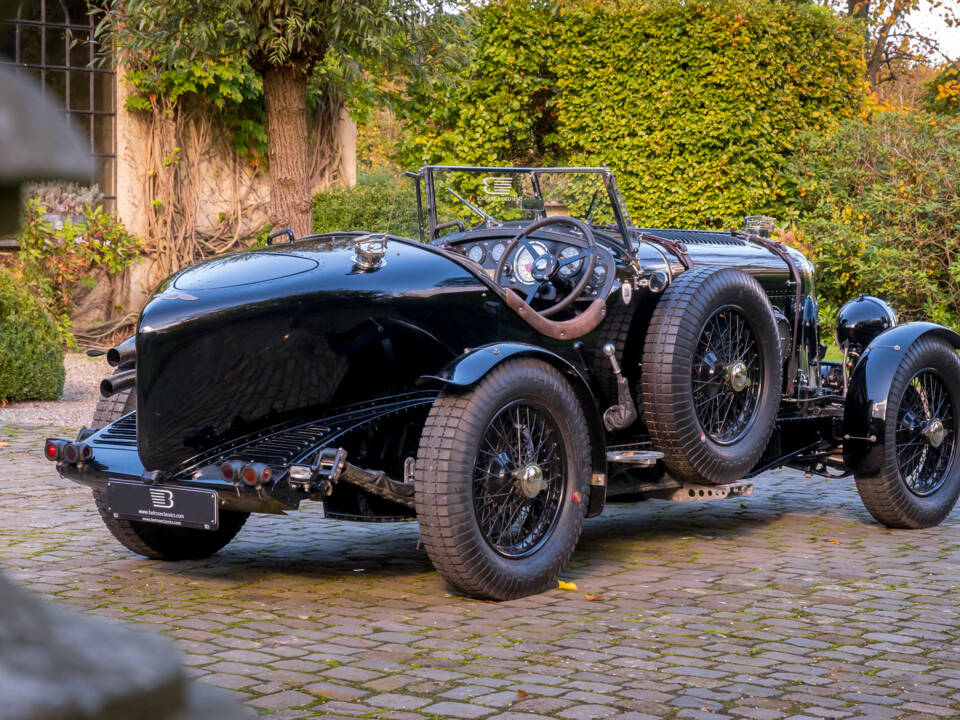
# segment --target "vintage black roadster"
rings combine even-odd
[[[75,440],[49,439],[43,450],[65,478],[90,486],[104,523],[124,546],[147,557],[171,560],[206,557],[234,538],[251,512],[280,513],[319,501],[327,518],[366,521],[417,520],[428,557],[452,586],[475,596],[506,600],[541,590],[553,583],[575,548],[583,522],[613,501],[722,499],[752,492],[751,477],[784,465],[811,475],[852,476],[869,513],[890,528],[934,526],[948,515],[959,495],[960,334],[926,321],[901,324],[887,302],[863,295],[841,309],[834,333],[842,358],[825,360],[811,263],[798,251],[772,238],[770,218],[749,217],[743,230],[709,231],[634,227],[612,174],[605,168],[425,167],[411,176],[421,237],[348,231],[270,241],[270,246],[204,261],[166,279],[140,313],[136,335],[106,353],[116,371],[102,383],[97,417]]]

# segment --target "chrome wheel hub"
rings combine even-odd
[[[530,464],[523,468],[517,473],[520,491],[528,498],[534,498],[547,487],[541,467],[536,464]]]
[[[741,392],[747,388],[750,384],[750,380],[746,364],[742,362],[735,362],[726,367],[727,380],[731,388],[736,392]]]
[[[942,443],[946,434],[946,430],[942,421],[938,418],[934,418],[923,428],[922,433],[931,446],[938,448]]]

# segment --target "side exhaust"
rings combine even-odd
[[[104,379],[100,385],[100,393],[105,397],[109,397],[129,388],[135,384],[136,380],[136,369],[131,369],[118,372]]]
[[[132,367],[136,359],[136,352],[135,337],[131,337],[116,346],[108,350],[106,354],[106,358],[109,365],[113,367],[121,367],[125,369],[129,366]]]

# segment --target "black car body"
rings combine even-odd
[[[513,597],[542,588],[553,579],[571,553],[583,518],[601,513],[606,502],[650,497],[679,500],[722,498],[751,491],[750,476],[784,465],[825,476],[854,474],[869,509],[889,526],[925,526],[942,520],[960,493],[956,456],[960,335],[931,323],[898,324],[890,307],[875,298],[857,298],[842,309],[836,333],[844,358],[824,361],[812,266],[801,253],[769,238],[762,222],[748,230],[730,232],[634,228],[610,172],[602,168],[427,168],[415,174],[421,238],[351,232],[331,233],[212,259],[181,271],[164,282],[143,309],[135,337],[110,352],[118,373],[104,381],[104,396],[130,410],[103,427],[84,430],[76,441],[49,440],[45,451],[66,478],[91,486],[108,527],[129,547],[148,556],[172,558],[209,554],[229,541],[249,512],[295,511],[304,500],[322,501],[328,518],[380,521],[419,518],[427,551],[452,584],[481,597]],[[477,204],[487,199],[508,217],[496,217]],[[457,177],[443,194],[442,178]]]

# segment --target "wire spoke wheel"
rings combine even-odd
[[[734,444],[747,433],[756,417],[762,391],[763,359],[758,341],[742,310],[730,305],[719,308],[711,314],[701,329],[692,366],[692,388],[695,411],[703,432],[714,442],[721,445]]]
[[[504,406],[491,420],[481,438],[472,480],[474,513],[482,536],[497,553],[508,558],[521,558],[535,552],[549,537],[556,523],[565,493],[566,460],[560,432],[547,412],[528,402],[517,401]]]
[[[898,413],[895,434],[897,460],[903,482],[913,494],[923,497],[936,492],[946,481],[954,452],[955,425],[956,421],[955,410],[951,396],[939,375],[933,369],[925,368],[916,373],[911,379],[904,393]]]

